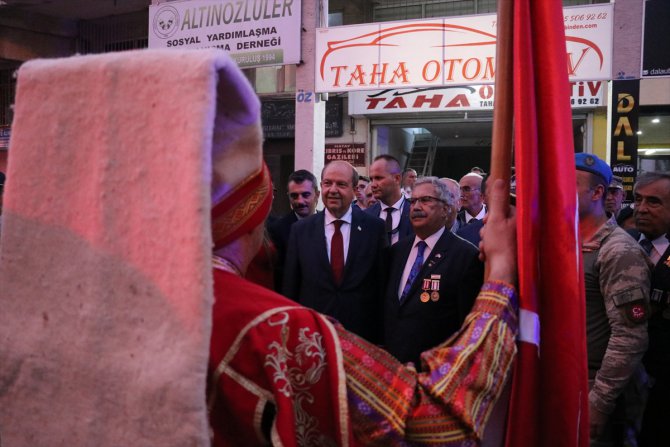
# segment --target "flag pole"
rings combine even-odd
[[[500,177],[509,187],[511,169],[512,149],[513,97],[513,75],[512,71],[513,59],[513,0],[499,0],[497,14],[496,68],[495,75],[495,91],[491,157],[491,173],[490,177],[491,183]]]

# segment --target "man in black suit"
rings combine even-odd
[[[634,189],[634,217],[637,230],[641,233],[637,239],[649,256],[654,265],[651,274],[651,290],[649,295],[652,308],[652,315],[648,323],[649,346],[643,362],[649,374],[654,380],[644,414],[640,441],[640,446],[670,446],[670,431],[667,426],[670,416],[670,242],[668,238],[670,234],[670,173],[649,172],[638,177]]]
[[[461,227],[469,223],[473,219],[482,220],[486,213],[486,208],[484,202],[484,196],[482,190],[483,177],[476,173],[471,172],[463,176],[459,182],[461,193],[461,209],[458,214],[457,218]]]
[[[485,184],[483,176],[477,173],[471,172],[461,178],[459,183],[461,192],[461,203],[462,207],[457,216],[458,228],[456,234],[461,237],[478,246],[480,239],[480,231],[483,226],[483,219],[486,214],[486,206],[484,202],[485,193],[484,192]]]
[[[284,271],[283,294],[306,306],[337,319],[347,329],[373,342],[378,342],[380,337],[380,313],[385,275],[383,256],[387,244],[384,222],[379,219],[351,206],[354,196],[354,188],[358,181],[358,173],[349,163],[342,161],[332,161],[323,169],[321,178],[322,198],[325,210],[294,224],[291,229]]]
[[[434,176],[418,179],[412,191],[410,217],[416,237],[405,238],[391,248],[390,261],[390,273],[384,301],[384,347],[402,362],[412,361],[420,369],[420,353],[444,341],[458,329],[471,308],[483,281],[483,265],[478,258],[478,249],[445,228],[445,223],[456,213],[455,198],[448,190],[445,184]]]
[[[283,269],[285,263],[286,250],[292,225],[299,220],[310,216],[314,214],[318,200],[319,193],[318,186],[315,176],[308,170],[297,170],[290,174],[287,187],[291,211],[282,217],[269,224],[267,228],[270,237],[275,246],[277,253],[277,261],[275,267],[274,277],[275,281],[275,290],[280,293],[282,289]]]
[[[395,157],[388,155],[380,155],[374,159],[369,171],[372,191],[377,203],[369,207],[365,211],[384,220],[386,225],[387,237],[391,245],[403,238],[414,235],[409,219],[409,201],[402,195],[401,184],[402,175],[399,162]]]

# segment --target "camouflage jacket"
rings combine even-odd
[[[647,324],[649,309],[650,266],[642,249],[630,235],[618,227],[614,219],[610,218],[591,238],[582,242],[586,295],[586,319],[589,378],[596,377],[589,395],[590,403],[602,413],[609,414],[614,410],[616,400],[639,365],[648,345]]]

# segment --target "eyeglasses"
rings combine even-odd
[[[419,202],[423,205],[431,203],[435,201],[435,202],[439,202],[446,203],[444,200],[431,196],[423,196],[417,198],[413,197],[409,199],[409,201],[412,206]]]
[[[473,191],[480,190],[480,188],[467,186],[463,186],[459,188],[461,189],[460,190],[465,193],[469,193]]]

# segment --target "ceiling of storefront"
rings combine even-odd
[[[0,14],[4,10],[44,15],[75,20],[81,19],[86,20],[135,12],[147,9],[151,2],[150,0],[0,0]]]

